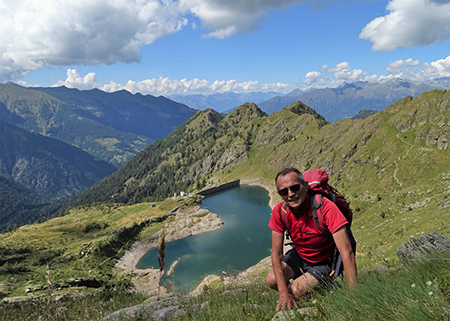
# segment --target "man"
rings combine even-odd
[[[283,201],[273,208],[269,226],[272,230],[272,251],[271,255],[272,267],[267,276],[266,281],[271,288],[279,291],[279,298],[276,311],[287,308],[291,309],[292,303],[297,306],[295,300],[308,292],[308,290],[328,282],[331,269],[331,261],[335,245],[342,256],[346,280],[353,285],[356,281],[357,271],[355,257],[346,230],[347,221],[344,216],[333,202],[324,197],[322,210],[323,220],[326,230],[321,232],[314,221],[308,192],[308,185],[300,171],[294,168],[286,168],[277,174],[275,181],[278,193],[287,205],[287,213],[282,212]],[[284,230],[288,230],[295,248],[283,256]],[[281,215],[287,215],[286,220],[281,219]]]

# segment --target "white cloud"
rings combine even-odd
[[[433,78],[448,77],[450,77],[450,56],[446,57],[448,58],[438,60],[429,64],[425,64],[425,70],[428,74],[433,76]]]
[[[368,72],[364,72],[360,69],[351,69],[349,63],[344,61],[338,64],[333,68],[329,69],[328,65],[324,65],[320,68],[320,72],[314,71],[307,73],[305,77],[305,82],[306,87],[313,87],[317,88],[330,87],[337,87],[345,82],[350,83],[358,81],[375,81],[377,77],[374,75],[370,76]]]
[[[109,84],[103,85],[96,84],[94,87],[98,88],[107,92],[112,92],[120,90],[126,90],[132,93],[152,94],[157,96],[161,95],[184,94],[209,94],[229,92],[230,91],[238,93],[257,91],[264,92],[274,91],[282,93],[286,93],[293,89],[292,86],[280,83],[274,84],[262,84],[256,81],[240,82],[236,80],[220,81],[215,81],[211,83],[206,80],[194,79],[189,80],[187,79],[175,80],[168,78],[160,77],[137,82],[129,80],[125,86],[112,81]],[[59,86],[64,85],[69,86],[75,82],[74,80],[68,81],[64,82],[57,82]],[[72,70],[70,74],[79,74]],[[87,75],[79,80],[88,77]]]
[[[391,73],[398,73],[403,69],[411,67],[416,68],[420,66],[421,65],[419,60],[414,60],[411,58],[410,58],[406,60],[398,60],[386,66],[386,70],[390,72]]]
[[[202,26],[213,31],[204,36],[222,39],[238,33],[247,33],[252,31],[259,27],[259,23],[267,17],[269,9],[283,9],[301,2],[307,2],[311,0],[285,0],[281,1],[271,0],[229,0],[225,1],[221,0],[180,0],[180,4],[183,9],[198,17],[202,22]]]
[[[140,60],[140,47],[152,43],[158,39],[178,31],[189,24],[188,17],[193,15],[199,18],[203,27],[212,31],[206,37],[225,38],[237,33],[245,33],[255,30],[271,9],[282,9],[294,4],[313,0],[287,0],[283,1],[265,0],[231,0],[227,1],[217,0],[76,0],[0,0],[0,33],[2,37],[0,44],[0,81],[20,79],[30,71],[53,65],[63,66],[84,64],[91,65],[137,62]],[[190,25],[196,28],[194,20]]]
[[[91,89],[99,86],[101,85],[97,83],[96,74],[94,73],[88,73],[86,76],[82,77],[80,75],[76,70],[72,69],[68,69],[67,72],[67,77],[65,81],[58,81],[55,85],[54,83],[53,87],[65,86],[69,88],[77,88],[82,90],[87,89]]]
[[[49,65],[60,65],[83,64],[89,65],[110,64],[118,62],[135,62],[140,60],[140,51],[139,46],[152,43],[157,39],[177,31],[187,23],[185,18],[181,17],[176,4],[169,1],[118,0],[114,1],[94,0],[44,0],[38,1],[30,0],[0,1],[0,33],[2,37],[0,44],[0,75],[4,78],[17,78],[32,70],[36,70]]]
[[[435,61],[422,63],[418,60],[411,59],[411,58],[404,60],[398,60],[386,66],[386,70],[390,73],[386,76],[380,77],[380,79],[387,79],[398,78],[409,79],[415,81],[428,81],[437,78],[450,77],[450,56],[447,56],[446,58]]]
[[[109,92],[125,90],[135,93],[150,94],[154,95],[193,94],[202,94],[207,95],[216,93],[233,92],[240,93],[256,91],[263,92],[275,91],[283,94],[293,90],[296,86],[281,83],[271,84],[262,84],[257,81],[240,82],[236,80],[217,80],[211,83],[203,79],[171,79],[167,77],[148,79],[138,82],[130,80],[124,85],[112,81],[108,84],[101,84],[97,82],[95,73],[89,73],[82,77],[75,69],[68,69],[66,80],[57,82],[54,86],[65,86],[71,88],[88,89],[97,88]],[[338,64],[333,68],[323,65],[319,71],[312,71],[307,73],[301,89],[315,88],[334,87],[347,83],[362,81],[372,82],[395,78],[409,79],[415,81],[427,81],[437,78],[450,77],[450,55],[444,59],[440,59],[436,61],[422,63],[418,60],[410,58],[405,60],[398,60],[386,66],[387,76],[378,76],[359,69],[351,69],[350,64],[345,61]],[[25,87],[30,85],[23,82],[18,82]]]
[[[384,16],[376,18],[366,25],[360,34],[360,38],[369,40],[373,43],[372,50],[392,51],[398,48],[407,48],[413,46],[425,46],[440,43],[444,41],[450,37],[450,1],[446,0],[391,0],[386,7],[389,13]]]
[[[328,77],[323,77],[325,76],[321,73],[316,71],[311,71],[313,72],[308,72],[305,76],[305,84],[308,86],[321,87],[325,86],[323,85],[329,83],[329,81]],[[324,68],[319,69],[323,71],[327,69],[328,67]]]

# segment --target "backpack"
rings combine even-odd
[[[325,197],[334,203],[342,213],[348,222],[349,224],[345,227],[354,253],[356,252],[356,242],[350,229],[351,224],[352,222],[353,214],[348,203],[345,199],[335,188],[328,184],[329,177],[326,171],[319,169],[311,169],[302,173],[304,178],[308,183],[309,187],[308,194],[310,196],[312,213],[316,224],[320,232],[323,232],[321,227],[323,220],[322,210],[323,202],[323,197]],[[332,271],[329,276],[338,276],[343,272],[342,259],[336,247],[332,259]],[[287,225],[286,219],[287,215],[282,215],[282,211],[287,214],[287,205],[284,201],[280,213],[281,218],[285,225]],[[290,237],[287,230],[286,238]]]
[[[322,196],[324,196],[336,204],[339,209],[349,223],[347,227],[348,230],[351,226],[353,215],[352,211],[348,203],[345,199],[335,188],[328,184],[329,177],[327,172],[323,170],[319,169],[311,169],[304,172],[303,175],[304,179],[308,182],[309,188],[308,194],[310,195],[312,204],[313,216],[320,231],[319,218],[322,219],[322,216],[317,216],[317,211],[323,204]]]

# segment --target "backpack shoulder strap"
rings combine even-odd
[[[318,193],[316,194],[310,194],[312,212],[315,222],[320,232],[322,232],[321,223],[323,219],[322,212],[323,202],[323,198],[322,194]],[[318,211],[320,211],[320,214],[318,214]]]
[[[323,220],[322,212],[323,204],[323,195],[320,193],[312,193],[308,195],[310,196],[312,212],[314,220],[320,232],[322,232],[322,228],[321,227]],[[288,207],[285,201],[280,208],[280,217],[283,222],[287,228],[287,221]]]
[[[287,222],[286,220],[288,212],[288,207],[286,203],[287,202],[283,202],[281,206],[280,207],[280,217],[284,224],[287,226]]]
[[[287,223],[288,210],[288,206],[285,201],[283,203],[280,207],[280,217],[282,221],[285,225],[286,229],[285,228],[286,234],[285,236],[287,240],[288,239],[290,238],[289,230],[287,228],[288,224]]]

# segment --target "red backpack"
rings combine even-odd
[[[322,212],[323,200],[323,196],[335,203],[338,208],[345,217],[349,224],[347,226],[347,231],[354,253],[356,250],[356,242],[350,229],[351,224],[352,222],[353,214],[348,203],[345,199],[335,188],[328,184],[329,177],[326,171],[319,169],[311,169],[302,173],[303,177],[308,182],[309,188],[308,193],[310,197],[313,217],[320,232],[323,232],[321,226],[323,226],[323,216]],[[337,276],[343,272],[342,264],[342,260],[336,248],[333,258],[332,271],[331,275]],[[284,201],[280,213],[281,219],[287,227],[287,205]],[[283,211],[286,215],[281,215]],[[286,238],[288,238],[288,234],[287,232]]]
[[[347,225],[348,230],[351,226],[353,215],[352,211],[348,203],[344,198],[335,188],[328,184],[329,177],[327,172],[323,170],[319,169],[311,169],[302,173],[304,178],[308,182],[309,188],[308,194],[310,195],[312,204],[313,216],[320,230],[319,220],[322,220],[322,215],[317,215],[317,210],[320,209],[323,204],[322,196],[324,196],[336,204],[339,209],[345,217],[349,224]]]

